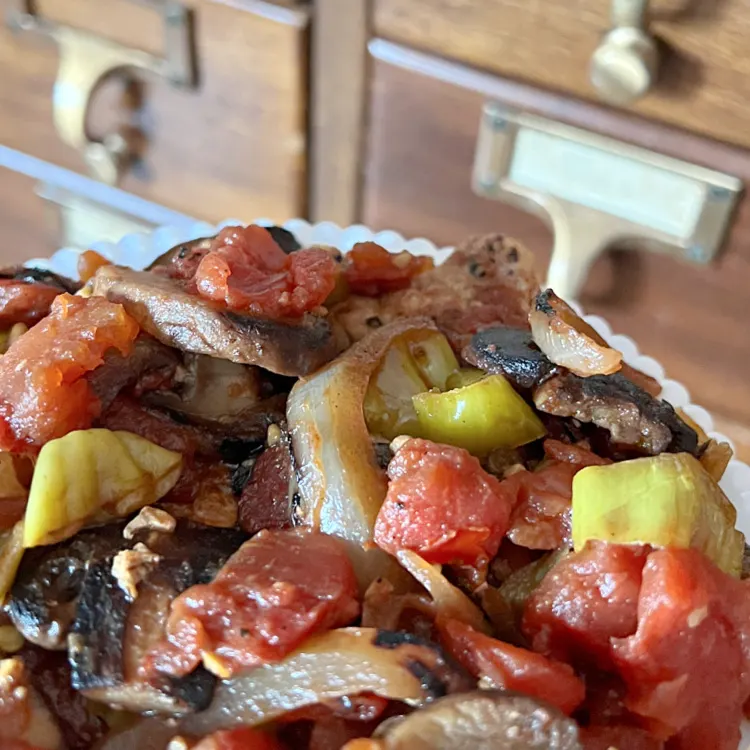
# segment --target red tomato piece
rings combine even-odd
[[[202,739],[197,745],[193,746],[192,750],[283,750],[283,746],[269,733],[247,727],[228,730],[220,730]]]
[[[666,548],[651,553],[643,570],[643,579],[638,606],[638,629],[632,636],[614,642],[615,660],[628,689],[625,705],[649,723],[652,733],[668,741],[669,750],[736,750],[739,741],[743,707],[750,694],[750,591],[747,584],[728,576],[696,550]]]
[[[642,571],[647,553],[643,548],[597,542],[589,542],[583,550],[564,557],[544,578],[527,602],[522,623],[522,630],[531,643],[533,650],[567,662],[590,664],[606,669],[612,667],[612,638],[628,636],[635,632],[637,624],[637,610]]]
[[[484,678],[492,682],[495,688],[517,691],[543,700],[561,709],[564,713],[569,714],[584,701],[585,687],[570,666],[525,649],[516,647],[485,635],[457,620],[438,621],[441,642],[453,657],[471,674],[477,679]]]
[[[227,227],[219,233],[208,252],[200,260],[193,281],[199,295],[226,304],[229,308],[271,317],[298,317],[322,305],[335,286],[339,268],[331,254],[320,248],[303,249],[287,255],[273,239],[269,232],[260,226],[252,225],[246,227]]]
[[[586,728],[581,730],[581,740],[584,750],[646,750],[663,750],[664,742],[653,737],[646,731],[637,727],[623,726],[608,726],[604,727],[596,726]]]
[[[566,444],[550,438],[544,441],[545,456],[549,460],[535,472],[518,472],[502,482],[515,499],[514,507],[507,536],[516,544],[531,549],[554,549],[569,545],[571,532],[572,477],[581,469],[587,466],[611,463],[608,459],[600,457],[582,446]]]
[[[388,251],[374,242],[357,243],[345,257],[345,277],[352,292],[364,296],[376,297],[386,293],[408,288],[413,277],[434,267],[434,260],[425,256],[415,256],[406,251],[396,254]]]
[[[0,279],[0,327],[5,328],[18,323],[32,325],[47,315],[54,299],[61,292],[57,288],[41,283],[35,283],[6,279]]]
[[[99,268],[104,266],[111,265],[110,261],[100,254],[93,250],[87,250],[80,254],[77,265],[78,273],[81,281],[85,283],[91,279],[96,273]]]
[[[459,562],[471,565],[481,564],[496,554],[507,528],[512,501],[497,479],[483,470],[478,460],[463,449],[419,439],[409,439],[398,451],[388,466],[389,483],[386,498],[376,519],[374,539],[379,546],[392,554],[403,548],[414,550],[430,563],[446,563]]]
[[[40,447],[49,440],[62,436],[73,430],[89,428],[99,413],[100,403],[83,376],[103,363],[104,352],[113,347],[125,355],[129,354],[139,329],[137,324],[119,304],[112,303],[101,297],[84,298],[62,293],[55,299],[48,317],[20,337],[0,359],[0,450],[20,450]]]
[[[168,640],[156,647],[146,659],[144,674],[166,673],[172,675],[184,675],[196,667],[206,656],[221,665],[226,674],[280,660],[314,633],[350,624],[359,613],[357,582],[352,566],[340,541],[324,534],[299,529],[295,530],[268,530],[260,532],[230,557],[212,583],[190,587],[172,602],[166,629]]]

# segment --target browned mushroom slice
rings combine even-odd
[[[582,750],[576,723],[551,706],[532,698],[510,692],[492,691],[486,690],[448,696],[404,717],[385,722],[376,732],[382,750]]]
[[[536,407],[541,411],[561,417],[571,417],[586,423],[593,423],[609,431],[613,442],[638,449],[649,455],[655,455],[665,451],[697,453],[698,439],[695,431],[682,421],[668,402],[656,399],[619,373],[607,376],[598,375],[584,378],[569,373],[554,376],[535,389],[533,396]]]
[[[496,326],[479,332],[473,336],[469,345],[464,348],[462,355],[467,362],[491,374],[502,374],[515,385],[520,388],[531,388],[539,384],[560,369],[545,356],[534,342],[530,330],[506,326]]]
[[[275,320],[244,315],[183,290],[174,279],[148,272],[140,272],[114,266],[101,267],[91,282],[93,293],[122,304],[144,330],[165,344],[186,351],[229,360],[242,364],[258,365],[278,374],[296,376],[307,374],[330,360],[346,347],[349,338],[333,324],[331,317],[308,313],[298,320]]]
[[[69,640],[69,657],[72,668],[72,685],[87,697],[132,711],[180,714],[203,708],[210,702],[214,684],[213,676],[201,669],[179,680],[166,679],[158,685],[144,683],[138,674],[142,658],[155,642],[163,638],[164,626],[172,599],[190,586],[212,580],[218,570],[244,539],[244,535],[233,529],[216,529],[180,522],[172,534],[146,528],[135,532],[126,554],[148,553],[143,566],[115,575],[114,556],[105,557],[91,566],[84,579]]]

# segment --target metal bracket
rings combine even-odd
[[[554,229],[554,247],[546,281],[560,296],[574,298],[579,294],[593,261],[610,246],[616,244],[675,254],[704,265],[717,256],[743,185],[738,178],[540,117],[524,114],[491,102],[485,105],[479,131],[473,173],[473,191],[484,197],[504,201],[541,216]]]
[[[143,3],[160,13],[164,24],[164,57],[159,57],[143,51],[125,46],[81,29],[47,20],[36,13],[34,0],[22,0],[21,9],[10,12],[6,23],[13,32],[35,32],[55,39],[59,48],[60,61],[53,93],[53,118],[58,134],[65,143],[80,151],[93,176],[109,184],[116,184],[130,161],[132,154],[131,146],[121,134],[111,134],[99,141],[90,137],[87,131],[87,115],[92,96],[99,85],[112,74],[132,77],[134,70],[145,71],[165,79],[175,86],[185,88],[195,86],[195,64],[193,52],[191,11],[180,3],[172,0],[147,0]]]

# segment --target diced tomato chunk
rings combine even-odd
[[[77,265],[77,268],[80,279],[84,283],[90,280],[96,273],[99,268],[104,266],[111,265],[111,261],[100,254],[93,250],[87,250],[80,254]]]
[[[514,498],[514,507],[507,535],[515,544],[533,549],[555,549],[569,544],[571,531],[572,478],[582,467],[611,463],[581,446],[568,444],[548,438],[543,444],[547,462],[535,472],[518,472],[503,481],[503,485]]]
[[[566,662],[581,663],[593,663],[601,668],[612,668],[612,653],[611,638],[630,636],[636,630],[638,598],[647,551],[643,548],[591,541],[582,550],[564,557],[544,578],[527,602],[523,617],[522,628],[534,650]]]
[[[458,562],[473,565],[488,561],[496,554],[507,528],[512,502],[498,480],[483,470],[478,460],[465,450],[420,439],[409,439],[398,451],[388,466],[389,483],[386,498],[376,519],[374,541],[391,554],[401,549],[413,549],[430,563]]]
[[[432,258],[425,256],[415,256],[406,251],[397,254],[391,252],[374,242],[357,243],[345,257],[345,277],[352,292],[359,295],[376,297],[386,293],[408,288],[413,277],[434,267]]]
[[[471,674],[478,679],[483,678],[490,681],[493,687],[521,692],[545,700],[569,715],[583,700],[585,693],[584,685],[570,666],[525,649],[517,647],[490,637],[457,620],[438,620],[441,641],[450,654]]]
[[[739,740],[743,705],[750,695],[750,590],[747,583],[729,577],[697,550],[666,548],[651,553],[643,570],[643,580],[638,605],[638,629],[632,636],[614,642],[614,657],[628,688],[626,706],[647,721],[653,734],[669,740],[669,750],[736,750]]]
[[[18,323],[32,325],[48,314],[51,305],[56,296],[61,292],[58,288],[41,283],[30,283],[23,281],[4,279],[0,279],[0,328],[5,328]]]
[[[227,227],[218,234],[208,252],[200,259],[193,281],[199,295],[226,304],[229,308],[271,317],[298,317],[322,305],[334,288],[339,269],[331,254],[320,248],[302,249],[287,256],[264,227],[252,225],[246,227]]]
[[[119,304],[112,303],[101,297],[84,298],[62,293],[53,303],[49,316],[20,337],[0,359],[0,450],[20,450],[40,447],[49,440],[62,436],[73,430],[89,428],[100,411],[100,403],[83,376],[102,364],[104,352],[113,347],[125,355],[129,353],[138,332],[138,325]]]
[[[282,750],[283,746],[269,733],[247,727],[243,727],[235,729],[218,731],[202,739],[197,745],[193,746],[192,750]]]
[[[226,563],[212,583],[190,587],[172,602],[166,629],[168,640],[157,646],[147,657],[143,670],[146,676],[162,673],[178,676],[191,672],[202,660],[209,669],[226,677],[242,669],[280,660],[314,633],[350,624],[359,612],[356,576],[341,542],[333,537],[303,529],[262,531],[241,547]]]

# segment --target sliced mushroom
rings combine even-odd
[[[491,374],[502,374],[516,386],[525,389],[531,388],[539,384],[560,369],[543,354],[535,343],[530,330],[506,326],[496,326],[479,332],[473,336],[469,345],[464,348],[462,355],[467,362]]]
[[[577,724],[555,708],[535,699],[510,692],[479,690],[445,697],[404,717],[387,721],[378,728],[375,736],[379,737],[381,750],[582,750]]]
[[[534,402],[538,410],[561,417],[571,417],[586,423],[593,423],[609,431],[613,443],[632,447],[652,456],[665,451],[697,453],[698,441],[696,432],[682,421],[668,402],[656,399],[619,373],[607,376],[599,375],[584,378],[566,372],[550,378],[534,390]]]
[[[185,354],[173,387],[169,390],[152,391],[144,396],[144,401],[150,405],[166,409],[192,423],[219,430],[223,436],[230,435],[247,439],[263,439],[269,425],[284,418],[286,394],[275,392],[275,385],[262,369],[204,355]]]
[[[127,544],[122,537],[123,524],[114,524],[82,532],[70,539],[55,545],[30,549],[25,552],[10,593],[7,611],[16,628],[21,632],[25,639],[46,649],[56,650],[66,648],[68,633],[74,619],[77,603],[86,573],[91,563],[108,555],[113,555]]]
[[[135,712],[153,712],[177,715],[204,708],[210,703],[214,682],[212,676],[201,669],[179,680],[165,680],[159,684],[147,684],[137,676],[142,659],[156,641],[162,638],[170,603],[175,596],[193,585],[210,581],[226,560],[244,540],[244,535],[235,530],[203,527],[181,522],[172,534],[147,529],[133,534],[133,543],[147,546],[156,562],[139,577],[135,600],[125,593],[112,573],[113,556],[107,556],[91,565],[84,579],[69,640],[69,657],[72,668],[72,685],[87,697]]]
[[[348,337],[334,324],[332,317],[309,313],[298,320],[277,320],[243,315],[183,290],[174,279],[148,272],[140,272],[114,266],[101,267],[91,282],[93,293],[122,304],[144,330],[165,344],[189,352],[207,355],[243,364],[258,365],[278,374],[296,376],[307,374],[333,358],[348,344]]]

